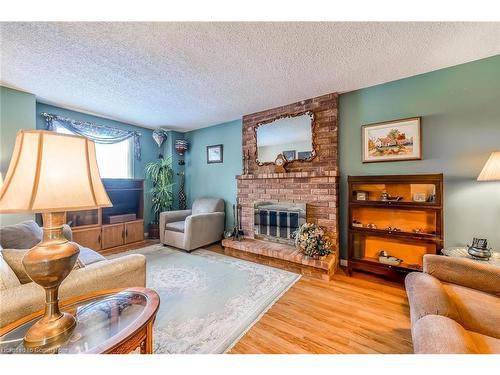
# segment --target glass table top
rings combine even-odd
[[[105,295],[96,297],[62,307],[61,310],[73,314],[77,320],[77,325],[70,338],[55,351],[58,353],[76,354],[88,352],[105,343],[134,324],[145,310],[148,300],[147,296],[141,293],[133,291],[126,291],[115,294]],[[40,317],[37,317],[17,327],[0,337],[0,353],[14,353],[18,354],[43,352],[40,350],[25,348],[23,338],[27,331]]]

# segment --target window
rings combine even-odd
[[[124,141],[112,144],[95,144],[96,148],[96,157],[101,178],[133,178],[133,139],[130,138]],[[54,122],[54,128],[58,133],[67,134],[74,134],[73,132]]]

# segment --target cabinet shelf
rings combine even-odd
[[[418,233],[399,231],[391,231],[380,229],[376,229],[360,227],[351,227],[350,230],[351,232],[360,233],[365,233],[376,236],[388,237],[392,236],[396,238],[409,239],[407,240],[421,241],[436,242],[441,243],[442,241],[439,235],[434,234],[422,233]]]
[[[364,257],[366,258],[356,259],[358,261],[368,262],[392,269],[404,269],[416,271],[422,271],[422,267],[420,265],[416,264],[410,264],[403,262],[402,262],[398,265],[391,265],[383,263],[382,263],[376,258],[368,257]]]
[[[353,206],[367,206],[372,207],[392,209],[396,208],[403,209],[408,209],[429,210],[440,210],[441,206],[437,203],[425,202],[419,203],[415,202],[395,201],[367,201],[351,200],[350,203]]]

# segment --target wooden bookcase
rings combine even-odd
[[[72,227],[73,235],[73,241],[85,247],[90,248],[103,254],[111,253],[135,247],[144,243],[144,184],[143,180],[137,179],[102,179],[103,183],[114,207],[100,209],[69,212],[66,213],[66,222]],[[133,220],[114,224],[109,223],[109,215],[135,214],[137,219]]]
[[[443,246],[443,174],[427,174],[423,175],[354,176],[348,176],[349,199],[348,230],[348,271],[349,275],[355,270],[365,271],[400,279],[410,271],[422,271],[422,259],[424,254],[439,254]],[[379,262],[379,255],[382,250],[403,261],[396,266]],[[385,193],[392,197],[400,196],[400,200],[382,200]]]

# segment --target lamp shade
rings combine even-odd
[[[100,178],[96,159],[94,142],[84,137],[59,134],[54,132],[37,130],[21,130],[17,136],[11,161],[0,192],[0,213],[29,212],[48,212],[71,211],[113,206],[112,205]]]
[[[500,180],[500,151],[492,153],[483,168],[477,179],[479,181],[496,181]]]

